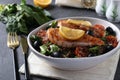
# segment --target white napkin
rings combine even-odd
[[[40,59],[32,52],[31,53],[29,56],[28,61],[29,63],[30,73],[34,75],[39,75],[44,76],[57,78],[61,78],[69,80],[112,80],[114,79],[114,75],[116,71],[117,64],[119,59],[119,50],[118,52],[107,60],[100,64],[95,67],[91,68],[87,70],[79,71],[67,71],[54,68],[49,65],[45,62]],[[22,73],[24,73],[24,65],[22,65],[19,70]]]
[[[66,6],[80,8],[86,8],[85,3],[85,1],[93,1],[91,0],[55,0],[55,5],[62,6]],[[94,9],[96,5],[96,0],[92,0],[94,1],[94,3],[90,8],[90,9]]]

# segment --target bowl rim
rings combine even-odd
[[[37,54],[38,55],[43,58],[50,59],[66,59],[64,60],[68,59],[67,60],[73,59],[74,60],[79,59],[83,60],[81,59],[92,59],[101,57],[106,55],[106,56],[110,54],[112,52],[114,52],[118,51],[118,50],[120,47],[120,39],[118,39],[118,44],[115,48],[108,52],[103,54],[91,57],[82,57],[78,58],[80,57],[76,58],[60,58],[47,56],[39,52],[32,47],[30,40],[30,36],[34,33],[35,33],[35,31],[48,24],[52,22],[53,21],[61,20],[66,19],[81,19],[79,18],[84,19],[93,19],[98,20],[109,23],[110,24],[114,26],[117,30],[118,31],[120,32],[120,30],[117,26],[110,22],[99,18],[87,17],[83,17],[77,16],[75,17],[68,17],[60,18],[53,20],[52,20],[41,25],[33,30],[28,34],[27,41],[30,48],[32,49],[33,53]],[[113,55],[115,53],[111,54]]]

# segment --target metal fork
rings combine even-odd
[[[18,69],[18,68],[17,55],[16,57],[17,53],[16,55],[16,49],[19,45],[19,42],[18,37],[16,33],[17,32],[10,32],[8,33],[7,42],[7,46],[12,49],[13,57],[14,71],[14,80],[20,80]]]

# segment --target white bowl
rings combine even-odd
[[[120,37],[120,33],[119,33],[120,31],[115,25],[107,21],[100,19],[88,17],[69,17],[65,18],[57,19],[58,20],[71,18],[72,19],[77,19],[90,21],[93,25],[96,24],[101,24],[105,26],[106,27],[110,26],[116,33],[116,38],[117,36],[118,43],[117,47],[110,51],[104,54],[98,56],[90,57],[74,58],[55,58],[46,56],[37,51],[32,47],[30,39],[30,36],[34,34],[39,31],[39,30],[44,28],[48,26],[49,23],[52,23],[50,22],[49,22],[42,25],[31,32],[29,34],[27,39],[28,43],[28,44],[30,48],[34,53],[35,54],[40,58],[42,59],[48,64],[56,68],[62,69],[65,70],[84,70],[92,67],[97,65],[98,64],[99,64],[107,59],[118,51],[120,47],[120,41],[119,43]]]

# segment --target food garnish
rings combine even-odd
[[[67,22],[70,23],[78,25],[91,26],[93,25],[88,21],[84,20],[80,20],[68,19]]]
[[[78,29],[74,29],[62,26],[60,26],[59,29],[60,34],[65,38],[71,40],[76,40],[83,36],[85,33],[85,31],[83,30]]]

